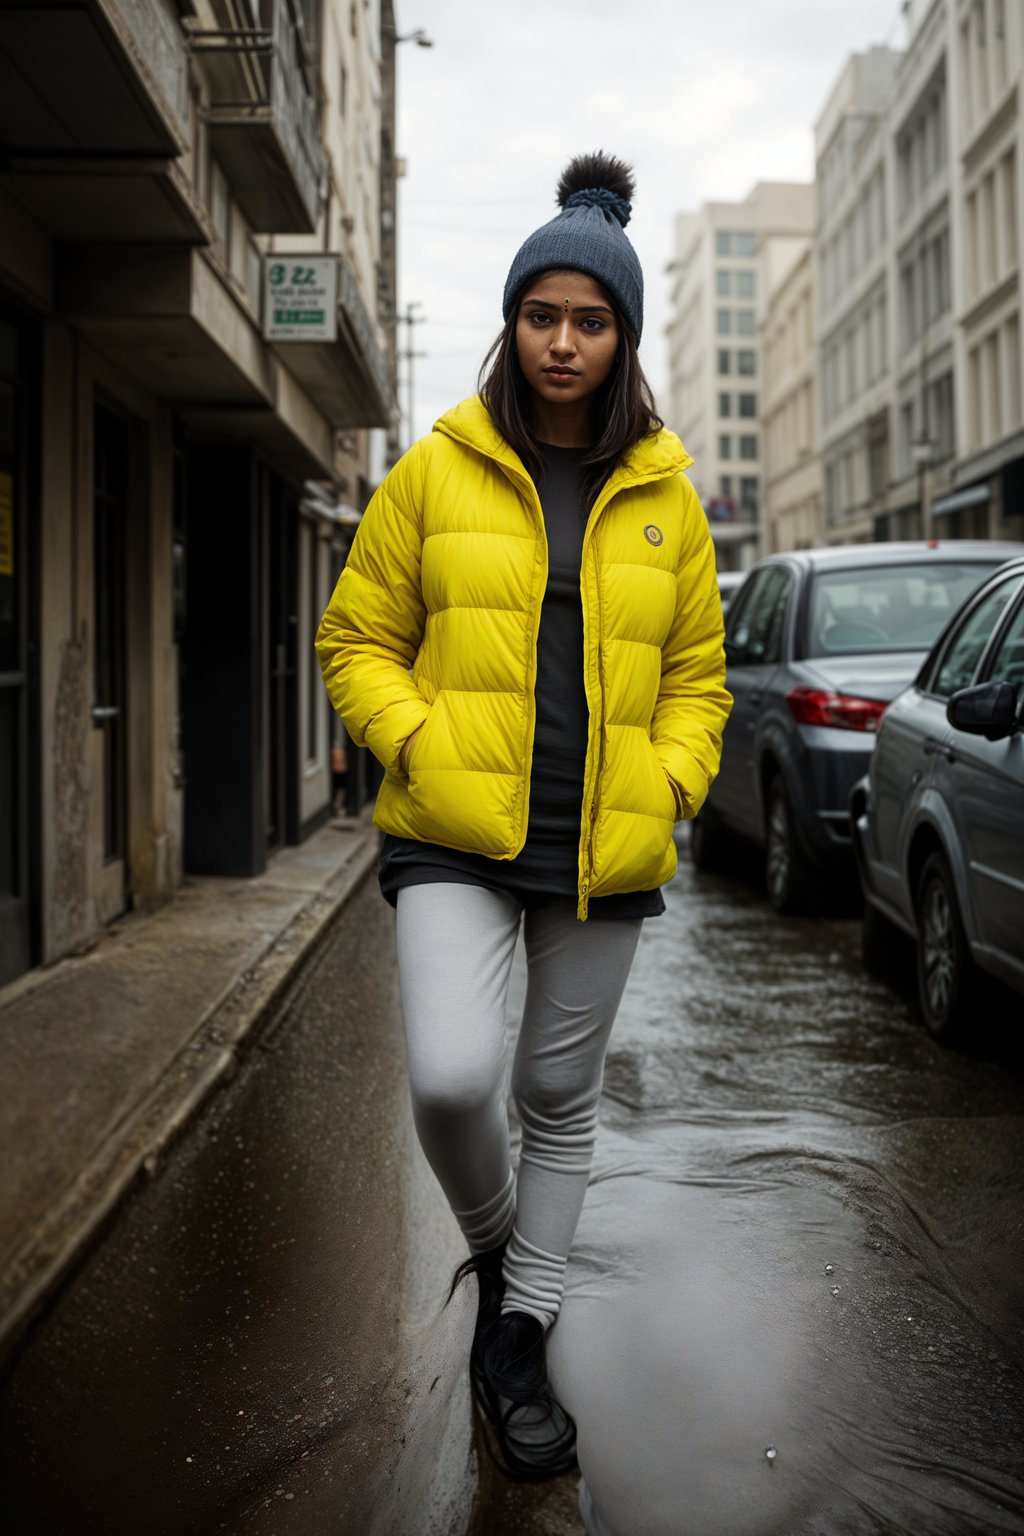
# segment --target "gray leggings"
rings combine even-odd
[[[508,1242],[504,1264],[506,1294],[502,1309],[528,1312],[550,1328],[561,1305],[566,1263],[585,1194],[592,1158],[606,1046],[638,943],[642,919],[578,922],[575,898],[560,899],[526,912],[524,933],[528,968],[527,996],[511,1081],[523,1133],[518,1178],[513,1177],[504,1090],[507,1050],[504,1025],[507,991],[522,909],[514,895],[472,885],[433,883],[400,889],[397,908],[398,959],[414,1116],[420,1142],[473,1252]]]

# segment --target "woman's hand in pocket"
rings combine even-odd
[[[416,728],[404,742],[399,752],[399,765],[403,774],[408,778],[409,772],[409,761],[412,747],[423,727],[421,726]]]

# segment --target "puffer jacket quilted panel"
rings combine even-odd
[[[536,635],[547,576],[547,549],[539,498],[519,459],[499,437],[476,396],[448,414],[398,462],[370,503],[316,638],[329,695],[357,743],[369,745],[387,770],[375,811],[375,823],[393,833],[509,860],[525,843],[535,712]],[[681,472],[690,462],[677,438],[665,430],[635,446],[606,483],[588,519],[581,572],[585,643],[584,668],[590,719],[579,849],[579,915],[585,918],[590,895],[653,888],[669,878],[675,869],[674,820],[695,814],[717,769],[722,731],[731,701],[725,689],[721,610],[707,521],[691,484]],[[399,764],[401,745],[420,726],[405,776]]]

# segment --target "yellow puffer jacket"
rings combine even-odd
[[[395,465],[370,502],[315,640],[329,697],[356,743],[369,746],[387,771],[375,807],[374,824],[391,833],[500,859],[514,859],[526,839],[535,715],[536,640],[547,577],[547,546],[540,498],[521,461],[498,434],[478,396],[450,411]],[[579,918],[586,919],[589,897],[654,888],[669,880],[677,867],[672,824],[698,812],[719,765],[722,730],[732,702],[724,684],[723,623],[708,525],[694,488],[681,472],[692,462],[675,435],[664,429],[632,448],[607,481],[590,513],[581,554],[585,684],[590,716],[579,846]],[[405,777],[399,749],[419,726]]]

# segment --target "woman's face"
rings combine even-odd
[[[573,271],[550,271],[528,282],[517,311],[516,344],[520,367],[531,388],[546,402],[576,405],[595,392],[612,372],[619,341],[619,325],[607,294],[591,276]]]

